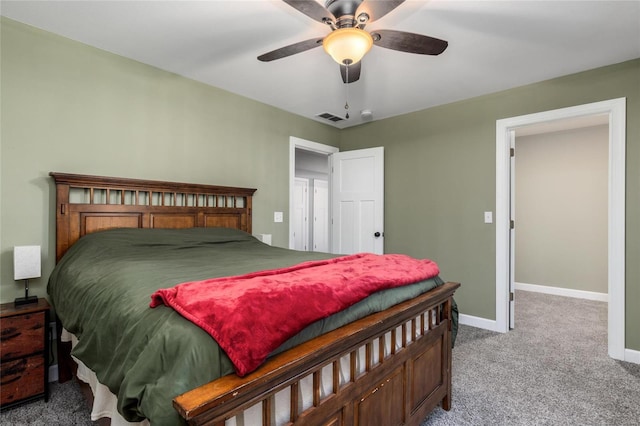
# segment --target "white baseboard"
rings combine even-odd
[[[474,316],[459,313],[459,324],[471,326],[492,331],[500,332],[500,330],[497,330],[497,321]]]
[[[607,293],[602,293],[579,290],[531,284],[515,282],[515,289],[519,290],[542,293],[590,300],[608,302],[609,297]]]
[[[624,361],[637,364],[640,364],[640,351],[638,351],[630,349],[625,349]]]
[[[53,382],[57,382],[59,377],[58,374],[58,365],[56,364],[49,366],[48,380],[50,383]]]

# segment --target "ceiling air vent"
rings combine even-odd
[[[317,116],[333,122],[336,122],[344,120],[344,119],[338,116],[328,113],[325,112],[325,113],[318,114]]]

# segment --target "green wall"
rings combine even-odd
[[[627,62],[429,109],[344,130],[340,134],[340,150],[349,150],[383,145],[385,149],[385,251],[405,253],[437,259],[444,278],[464,283],[455,296],[464,314],[495,320],[495,226],[483,224],[483,211],[495,211],[496,120],[550,110],[623,97],[627,97],[626,186],[626,348],[640,350],[640,318],[640,228],[640,90],[640,59]]]
[[[288,221],[276,224],[272,220],[273,210],[288,212],[289,136],[338,146],[344,150],[384,145],[385,149],[385,250],[438,259],[444,278],[464,283],[456,298],[465,314],[491,319],[495,318],[495,227],[482,222],[482,211],[495,211],[495,123],[498,119],[627,96],[627,347],[640,351],[640,327],[640,312],[634,310],[640,300],[640,191],[640,85],[640,59],[347,129],[341,130],[169,73],[3,18],[1,22],[0,239],[0,301],[9,302],[21,294],[21,286],[12,279],[12,246],[40,243],[43,247],[43,277],[32,282],[33,292],[44,297],[47,278],[54,264],[54,190],[48,172],[55,171],[253,187],[258,188],[254,203],[254,233],[273,233],[274,245],[287,246]]]
[[[288,212],[289,137],[293,136],[335,145],[339,136],[338,129],[97,49],[3,18],[1,24],[1,56],[0,211],[0,302],[9,302],[23,293],[22,283],[13,281],[12,250],[13,245],[42,244],[43,265],[42,278],[31,280],[32,294],[46,296],[46,282],[55,262],[55,191],[49,171],[249,187],[258,188],[254,199],[253,232],[273,234],[273,244],[288,246],[288,222],[273,223],[273,210]]]

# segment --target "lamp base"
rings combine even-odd
[[[15,307],[34,303],[38,303],[38,297],[36,296],[27,296],[29,297],[16,298],[15,301]]]

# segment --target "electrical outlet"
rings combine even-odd
[[[283,212],[274,212],[274,222],[278,223],[283,222]]]

